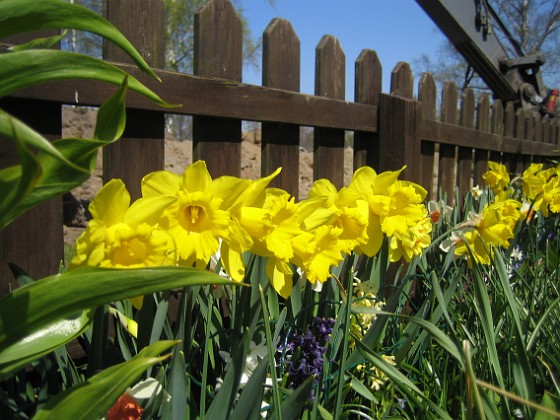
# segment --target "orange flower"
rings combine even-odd
[[[144,409],[143,409],[129,393],[123,393],[107,413],[106,420],[141,420]]]

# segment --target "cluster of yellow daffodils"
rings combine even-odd
[[[559,174],[560,166],[544,169],[543,164],[531,164],[523,173],[521,177],[511,181],[506,166],[496,162],[488,162],[489,170],[483,174],[483,178],[494,193],[494,201],[486,205],[479,214],[469,213],[467,221],[459,225],[449,238],[442,242],[440,247],[447,251],[453,248],[455,256],[467,256],[470,264],[474,261],[490,265],[495,247],[508,248],[510,239],[514,237],[514,230],[517,222],[526,218],[526,209],[531,209],[531,214],[538,211],[546,218],[550,212],[556,213],[560,212],[560,178]],[[511,197],[517,196],[515,185],[516,180],[520,180],[522,193],[521,202]]]
[[[470,212],[465,222],[457,226],[458,230],[453,233],[450,238],[442,242],[441,248],[448,251],[451,245],[454,245],[454,253],[456,257],[466,256],[471,267],[473,262],[484,264],[491,264],[495,247],[508,248],[510,239],[514,237],[514,230],[517,222],[526,216],[520,211],[521,203],[516,200],[507,198],[503,200],[497,200],[485,206],[480,213]]]
[[[285,191],[267,186],[280,170],[257,180],[250,180],[229,176],[212,179],[203,160],[188,166],[182,176],[166,171],[149,173],[142,181],[142,197],[133,203],[122,181],[113,180],[104,186],[89,206],[93,217],[83,235],[77,240],[75,256],[71,263],[71,268],[84,265],[121,268],[166,265],[180,265],[204,268],[218,254],[226,273],[235,281],[242,281],[245,276],[243,253],[248,252],[267,258],[266,272],[276,291],[283,297],[290,296],[293,282],[292,264],[300,267],[310,283],[325,282],[330,277],[330,268],[340,263],[346,254],[353,252],[373,256],[380,250],[385,235],[390,238],[390,257],[392,261],[409,260],[420,253],[431,241],[431,222],[423,202],[427,192],[418,185],[397,179],[402,170],[377,174],[372,168],[364,167],[356,171],[349,186],[338,190],[326,179],[315,181],[308,199],[298,202]]]
[[[533,211],[540,211],[544,217],[548,217],[549,212],[556,213],[560,213],[560,165],[545,169],[542,163],[537,164],[533,163],[523,173],[521,178],[523,193],[526,199],[531,205]]]

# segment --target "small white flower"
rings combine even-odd
[[[473,186],[470,191],[471,191],[472,197],[476,200],[478,200],[480,198],[483,193],[483,189],[479,186],[477,185],[478,186]]]
[[[448,222],[450,218],[453,208],[445,203],[443,200],[436,201],[430,200],[427,206],[430,217],[433,223],[438,223],[441,218]]]

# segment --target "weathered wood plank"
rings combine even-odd
[[[242,50],[243,30],[241,21],[229,0],[210,0],[195,14],[194,55],[194,74],[241,81],[242,73]],[[225,175],[241,176],[241,120],[198,116],[193,118],[193,155],[195,160],[205,160],[210,174],[214,177]]]
[[[263,85],[297,92],[300,90],[300,42],[290,23],[282,19],[273,19],[264,32],[263,37]],[[300,135],[299,126],[291,124],[273,123],[264,122],[262,127],[261,174],[265,176],[272,172],[278,167],[282,166],[282,171],[276,179],[272,181],[271,186],[282,188],[295,197],[299,197],[299,155]]]
[[[355,102],[379,107],[379,96],[382,90],[382,67],[376,52],[371,50],[362,50],[355,63]],[[363,131],[356,131],[354,134],[354,169],[367,165],[375,168],[379,167],[379,141],[377,133],[370,133]]]
[[[427,189],[429,198],[433,200],[437,197],[437,178],[434,181],[434,173],[437,177],[437,172],[435,166],[435,143],[421,137],[420,162],[420,173],[421,185]],[[422,119],[425,120],[436,121],[436,93],[437,93],[435,81],[432,74],[428,73],[423,73],[419,81],[418,90],[418,99],[422,104]],[[421,124],[426,124],[423,120]]]
[[[478,105],[476,113],[476,129],[483,132],[490,132],[492,128],[492,122],[495,121],[496,115],[502,115],[502,118],[498,119],[503,122],[503,110],[501,101],[494,101],[491,112],[490,107],[490,100],[488,94],[482,94],[478,100]],[[474,186],[478,186],[483,184],[482,174],[488,169],[488,150],[480,148],[478,144],[476,144],[474,152],[473,185]]]
[[[337,38],[330,35],[324,35],[316,47],[315,91],[315,95],[328,97],[341,100],[345,98],[345,55]],[[317,127],[314,131],[314,179],[327,178],[338,188],[342,188],[344,181],[344,138],[345,134],[343,130]]]
[[[164,148],[165,122],[163,113],[128,108],[127,113],[127,125],[122,137],[119,141],[103,149],[103,178],[105,183],[114,178],[119,178],[124,181],[133,199],[139,198],[141,194],[141,179],[149,172],[160,170],[164,168]],[[164,67],[164,6],[162,0],[145,1],[139,2],[135,0],[108,0],[106,4],[106,17],[121,30],[151,66],[158,67]],[[122,50],[111,43],[104,43],[104,55],[106,59],[129,63],[132,61]],[[125,162],[134,162],[133,166]]]
[[[300,125],[372,132],[377,132],[378,111],[376,106],[357,103],[247,84],[229,80],[178,73],[164,70],[155,70],[163,82],[158,83],[142,74],[135,66],[120,64],[118,66],[144,82],[170,104],[181,104],[181,107],[166,109],[134,92],[128,91],[126,102],[129,107],[185,115],[194,115],[220,117],[255,121],[278,122]],[[117,90],[114,85],[76,80],[41,85],[16,92],[13,96],[18,97],[51,101],[74,105],[98,106]],[[80,102],[75,102],[77,95]]]
[[[447,202],[451,205],[454,201],[454,193],[456,185],[456,146],[449,144],[440,144],[439,157],[439,183],[442,189],[443,194],[447,195]],[[454,125],[457,123],[457,88],[453,82],[449,82],[444,86],[442,101],[442,122],[448,123]]]
[[[458,147],[457,156],[458,163],[457,170],[457,175],[459,191],[459,200],[462,200],[467,191],[471,188],[472,184],[473,164],[473,149],[469,147]],[[475,129],[475,100],[474,91],[469,88],[464,91],[462,95],[460,122],[461,126],[472,129]],[[457,204],[462,205],[462,201]]]

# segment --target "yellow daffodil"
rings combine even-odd
[[[157,227],[157,221],[167,206],[172,205],[174,201],[173,197],[155,200],[151,198],[140,199],[130,205],[131,198],[123,182],[118,179],[113,179],[105,185],[90,204],[89,208],[93,217],[84,233],[76,240],[75,255],[70,264],[70,269],[80,266],[91,266],[121,268],[134,268],[167,265],[176,264],[175,244],[171,234]],[[140,296],[132,301],[136,308],[141,307],[142,300]]]
[[[498,193],[504,190],[508,187],[510,183],[510,179],[509,174],[505,165],[495,162],[489,161],[488,164],[489,170],[482,175],[482,177],[486,183],[494,192]]]
[[[343,230],[327,225],[323,225],[311,232],[304,232],[294,238],[292,242],[294,251],[294,256],[293,260],[295,264],[302,268],[306,275],[307,280],[313,283],[318,281],[323,283],[329,278],[331,267],[339,264],[344,258],[341,251],[339,237]]]
[[[367,244],[368,240],[367,230],[368,220],[368,201],[361,199],[361,195],[357,191],[353,191],[348,188],[343,188],[338,191],[334,185],[329,181],[325,179],[321,179],[314,182],[310,191],[310,198],[325,198],[324,206],[333,212],[325,223],[329,224],[341,230],[339,238],[343,252],[348,254],[359,246]]]
[[[219,238],[227,238],[230,219],[229,212],[221,209],[222,199],[215,194],[212,178],[208,172],[205,162],[198,161],[187,167],[182,177],[165,171],[160,171],[149,174],[142,181],[142,192],[144,197],[174,197],[175,201],[166,209],[161,218],[160,225],[172,235],[175,241],[177,254],[180,264],[190,266],[195,265],[199,268],[203,268],[209,263],[211,256],[218,252],[220,245]]]

